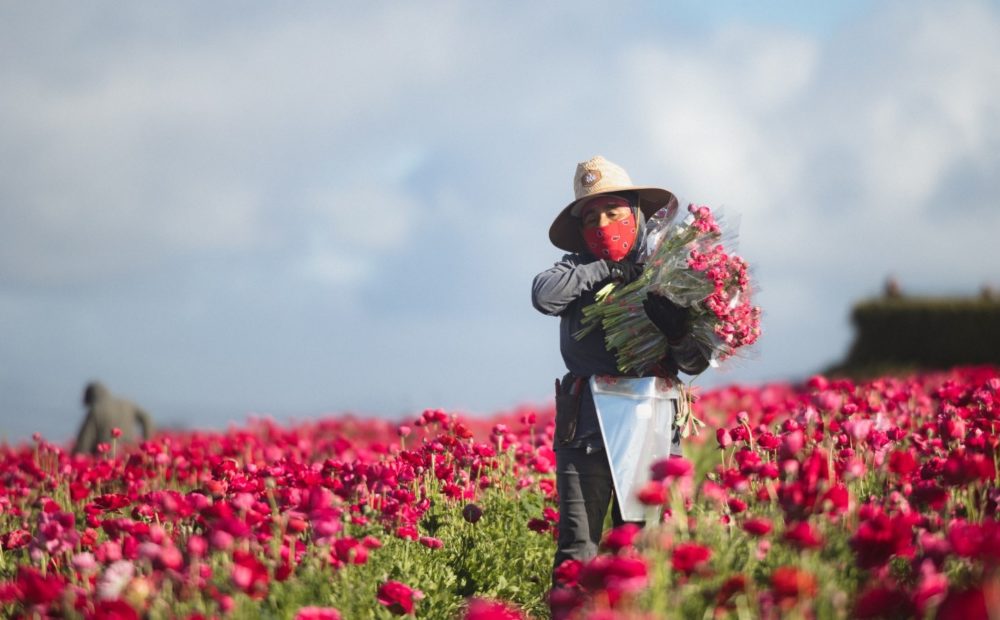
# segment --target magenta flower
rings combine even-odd
[[[689,575],[698,570],[711,558],[712,552],[708,547],[695,543],[683,543],[676,546],[673,551],[671,562],[673,569]]]
[[[382,584],[379,588],[377,594],[377,599],[379,603],[387,608],[393,613],[397,615],[402,615],[412,613],[414,609],[415,602],[423,597],[423,593],[397,581],[391,580]]]
[[[822,546],[823,541],[818,532],[806,521],[799,521],[787,529],[784,534],[784,540],[796,547],[804,549],[814,549]]]
[[[337,609],[330,607],[323,607],[310,606],[300,608],[294,617],[294,620],[341,620],[341,615]]]
[[[631,523],[626,523],[609,531],[602,542],[602,547],[610,550],[616,553],[632,546],[635,540],[641,532],[641,528],[637,524]]]
[[[746,520],[745,520],[742,527],[747,532],[754,536],[763,536],[767,534],[772,530],[772,526],[769,520],[762,518],[751,518]]]
[[[656,481],[660,481],[689,476],[693,474],[694,467],[690,460],[679,457],[669,457],[655,462],[651,465],[652,479]]]
[[[497,601],[492,601],[480,598],[474,598],[470,600],[461,620],[522,620],[526,617],[516,609],[503,602]]]

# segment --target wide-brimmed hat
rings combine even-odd
[[[560,212],[550,227],[549,238],[556,247],[571,252],[585,252],[587,249],[581,233],[580,209],[586,200],[599,195],[627,191],[633,192],[639,197],[639,208],[647,218],[660,209],[671,204],[676,204],[677,200],[673,193],[661,188],[649,186],[635,186],[624,169],[600,156],[596,156],[589,160],[578,164],[574,178],[574,191],[575,199]]]

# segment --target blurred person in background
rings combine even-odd
[[[84,390],[83,403],[87,410],[83,423],[78,433],[73,450],[74,453],[84,453],[97,454],[99,444],[110,444],[114,438],[127,444],[137,439],[136,426],[142,426],[142,439],[148,439],[153,434],[153,425],[150,415],[144,410],[130,401],[115,396],[101,383],[96,381],[88,384]],[[116,436],[114,429],[119,429],[120,436]]]
[[[555,445],[559,502],[559,535],[554,567],[569,559],[584,561],[597,555],[609,503],[615,527],[624,523],[613,490],[612,476],[589,383],[590,376],[621,376],[615,354],[606,348],[603,328],[598,327],[581,339],[573,337],[583,326],[583,309],[595,301],[595,294],[612,281],[622,286],[635,280],[644,268],[637,262],[645,240],[647,218],[663,207],[678,204],[675,195],[661,188],[634,186],[625,170],[600,156],[578,164],[574,178],[574,200],[559,213],[548,232],[553,245],[568,252],[560,261],[534,278],[532,289],[532,305],[543,314],[560,317],[560,351],[569,372],[556,384],[557,415]],[[690,336],[687,310],[660,296],[650,294],[644,305],[647,316],[668,339],[669,352],[652,374],[676,380],[678,371],[698,375],[709,363]],[[671,456],[681,456],[679,433],[674,431]]]

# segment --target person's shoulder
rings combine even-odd
[[[574,266],[585,264],[598,260],[591,256],[580,253],[568,253],[563,255],[558,264],[566,264]]]

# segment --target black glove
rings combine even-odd
[[[675,344],[687,333],[689,313],[688,309],[675,304],[665,297],[650,293],[642,303],[647,316],[662,333],[666,336],[668,343]]]
[[[643,265],[624,259],[620,261],[612,261],[608,259],[602,259],[608,267],[611,279],[612,280],[621,284],[628,284],[636,280],[641,274],[643,270]]]

